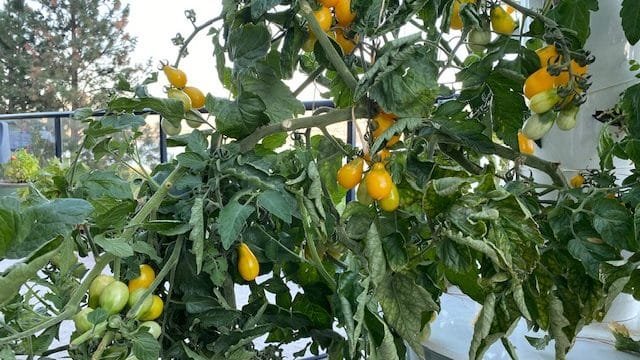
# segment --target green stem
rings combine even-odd
[[[321,64],[319,67],[313,70],[313,72],[308,75],[298,88],[294,91],[293,90],[293,95],[296,97],[310,84],[314,82],[317,77],[324,71],[324,68]]]
[[[130,239],[141,224],[151,213],[159,207],[161,203],[168,193],[173,184],[183,175],[186,170],[179,165],[177,165],[175,169],[170,173],[157,190],[149,199],[136,215],[132,218],[127,227],[123,232],[122,237],[126,240]]]
[[[305,239],[310,251],[313,262],[312,262],[326,282],[330,289],[335,290],[337,288],[337,284],[333,278],[327,271],[324,266],[315,246],[314,235],[318,235],[317,227],[314,227],[311,222],[310,215],[302,199],[303,194],[298,193],[297,199],[302,219],[303,227],[305,234]]]
[[[524,164],[533,168],[543,171],[550,177],[554,184],[563,187],[567,187],[566,179],[560,170],[559,163],[553,163],[539,158],[535,156],[526,155],[522,154],[502,145],[494,144],[494,153],[499,156],[506,159],[513,160],[520,158],[524,160]]]
[[[18,340],[33,335],[38,332],[46,329],[72,317],[78,310],[80,301],[81,301],[88,289],[93,279],[99,275],[109,262],[113,260],[114,256],[110,254],[104,254],[100,259],[96,261],[96,264],[73,294],[62,312],[58,315],[42,322],[29,329],[5,337],[0,339],[0,346],[7,344],[13,341]]]
[[[245,153],[253,149],[258,142],[263,138],[274,133],[290,131],[307,128],[317,127],[321,128],[336,123],[347,121],[352,119],[352,117],[359,118],[368,116],[368,112],[366,106],[359,106],[354,109],[350,108],[334,110],[321,115],[291,119],[287,119],[279,123],[273,124],[256,129],[252,134],[238,142],[241,153]]]
[[[101,359],[102,355],[106,348],[111,342],[114,336],[114,335],[113,331],[108,331],[102,339],[93,355],[92,354],[91,360],[97,360]]]
[[[178,68],[180,60],[184,57],[184,53],[185,53],[188,45],[195,37],[198,33],[210,25],[217,21],[223,18],[219,16],[205,22],[202,24],[194,28],[194,30],[184,41],[180,49],[179,50],[178,55],[174,63],[174,67]]]
[[[307,21],[312,32],[322,47],[328,59],[343,80],[351,90],[355,89],[358,82],[344,62],[341,56],[333,46],[328,38],[326,33],[322,30],[313,13],[313,10],[307,0],[300,0],[299,2],[301,11],[303,16]]]
[[[136,314],[146,298],[151,295],[167,275],[174,269],[178,262],[182,247],[183,241],[183,237],[178,237],[174,245],[174,249],[164,265],[159,272],[154,280],[151,284],[145,291],[138,301],[131,308],[126,315],[127,318],[133,318],[135,314]]]
[[[557,28],[558,24],[552,19],[546,16],[541,13],[535,11],[521,5],[512,0],[500,0],[504,3],[512,7],[520,12],[525,15],[538,19],[543,22],[547,26],[553,28]]]

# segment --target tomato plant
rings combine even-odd
[[[580,171],[582,182],[566,178],[566,164],[543,158],[548,134],[555,124],[564,131],[594,119],[578,115],[583,104],[591,100],[590,75],[599,63],[583,46],[594,29],[587,27],[596,2],[548,1],[543,8],[528,8],[514,1],[375,1],[361,0],[272,2],[274,1],[223,1],[221,12],[198,25],[192,15],[193,36],[184,36],[174,65],[162,64],[172,95],[151,94],[145,84],[119,84],[102,117],[80,108],[73,117],[87,126],[80,154],[50,184],[56,197],[36,193],[26,198],[0,198],[0,257],[21,262],[0,276],[3,325],[0,329],[0,355],[46,356],[64,321],[75,320],[77,329],[65,349],[71,359],[123,357],[142,359],[282,359],[284,346],[300,346],[294,357],[324,354],[336,359],[401,359],[409,348],[419,354],[431,321],[444,313],[440,299],[451,285],[482,306],[467,350],[469,358],[479,359],[498,340],[512,354],[516,353],[508,335],[520,320],[543,335],[528,338],[538,348],[553,342],[557,359],[566,358],[584,325],[602,320],[614,298],[624,291],[640,298],[639,241],[635,227],[640,191],[635,170],[629,174],[616,171],[617,158],[635,164],[640,162],[640,84],[631,85],[607,114],[619,128],[616,137],[604,129],[592,151],[600,162]],[[214,76],[213,70],[180,68],[193,37],[210,36],[212,68],[226,91],[193,95],[183,70]],[[157,126],[157,117],[145,114],[156,111],[175,157],[150,169],[138,159],[144,125]],[[334,107],[316,107],[309,113],[298,96],[312,83]],[[623,26],[633,42],[640,31],[632,7],[623,1]],[[349,124],[356,140],[347,143],[331,129]],[[83,157],[110,160],[106,169],[88,169]],[[349,190],[357,186],[356,201],[347,201]],[[516,12],[526,28],[516,33]],[[477,53],[464,60],[465,44]],[[537,153],[532,139],[544,141]],[[250,293],[240,302],[239,289]],[[487,36],[490,27],[501,36]],[[183,119],[193,128],[181,129]]]

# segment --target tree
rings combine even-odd
[[[135,40],[126,31],[129,12],[128,5],[123,7],[120,0],[99,1],[95,0],[8,0],[0,14],[0,101],[0,112],[7,113],[34,111],[68,110],[90,105],[95,108],[103,106],[113,86],[116,73],[128,78],[133,78],[145,68],[140,65],[131,65],[129,55],[135,47]]]

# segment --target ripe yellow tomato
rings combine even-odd
[[[532,155],[534,153],[535,147],[534,141],[528,138],[520,131],[518,133],[518,144],[520,153],[528,155]]]
[[[559,55],[555,46],[553,45],[548,45],[537,50],[536,51],[536,55],[537,53],[540,63],[540,67],[546,67],[550,64],[556,63],[559,59]]]
[[[375,128],[372,134],[374,141],[384,133],[389,127],[395,123],[395,115],[382,112],[379,112],[373,119],[373,123]],[[399,135],[395,135],[387,141],[386,146],[390,147],[399,141]]]
[[[462,20],[460,16],[460,8],[461,4],[459,0],[454,0],[452,6],[450,20],[450,29],[457,30],[459,30],[463,28],[463,24]]]
[[[475,3],[477,0],[454,0],[452,4],[450,20],[450,29],[459,30],[463,28],[463,22],[460,16],[460,10],[461,4],[468,3]]]
[[[351,11],[351,0],[339,0],[335,6],[334,10],[336,19],[338,24],[344,27],[348,27],[352,23],[356,16],[356,14]]]
[[[333,18],[331,12],[329,8],[325,6],[321,6],[320,8],[315,11],[314,12],[314,16],[323,31],[328,31],[331,27]]]
[[[505,9],[499,6],[495,6],[490,10],[491,25],[494,31],[497,33],[508,36],[513,34],[513,33],[517,27],[517,23]]]
[[[355,41],[346,37],[345,38],[344,31],[339,28],[334,31],[334,37],[335,41],[339,44],[344,54],[347,55],[351,54],[357,45],[357,40]]]
[[[162,313],[163,309],[163,305],[164,305],[162,300],[158,295],[154,295],[153,294],[151,307],[144,313],[142,315],[140,318],[141,321],[148,321],[157,319]]]
[[[195,87],[190,86],[186,86],[183,90],[188,96],[190,98],[192,107],[195,109],[199,109],[203,107],[205,104],[205,96],[201,90]]]
[[[339,0],[319,0],[320,4],[321,4],[326,7],[332,7],[336,6]]]
[[[534,96],[538,94],[548,90],[554,88],[555,84],[555,80],[553,76],[548,73],[546,67],[542,67],[532,74],[526,79],[524,84],[523,91],[526,97],[530,99]]]
[[[362,177],[364,162],[362,158],[357,157],[340,168],[337,173],[337,180],[339,184],[343,187],[347,189],[351,189],[355,187],[361,181]]]
[[[181,70],[167,64],[162,64],[162,69],[170,84],[177,88],[181,89],[186,85],[187,81],[187,77],[185,73]]]
[[[259,273],[259,263],[257,259],[253,253],[250,249],[245,243],[241,243],[238,247],[238,270],[242,278],[247,281],[252,281],[256,278]]]
[[[392,179],[389,173],[387,172],[383,163],[378,162],[374,164],[372,168],[366,176],[365,179],[366,189],[369,196],[375,200],[381,200],[389,195],[392,189],[393,183]]]
[[[132,293],[136,290],[141,288],[145,289],[148,288],[155,279],[155,274],[154,270],[148,264],[143,264],[139,266],[140,271],[140,275],[136,278],[129,281],[128,286],[129,292]]]
[[[582,187],[585,181],[585,179],[581,174],[577,174],[570,179],[570,183],[571,187],[576,188]]]
[[[308,52],[313,52],[315,45],[315,44],[317,40],[315,36],[312,32],[309,32],[309,34],[302,46],[303,51]]]
[[[383,210],[389,212],[395,211],[398,207],[400,202],[400,196],[396,185],[392,183],[392,187],[390,192],[388,196],[378,201],[379,206]]]

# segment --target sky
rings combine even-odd
[[[179,31],[185,39],[192,33],[193,27],[190,22],[184,15],[184,10],[193,9],[196,13],[196,26],[219,15],[221,11],[221,0],[188,0],[174,1],[130,0],[130,19],[126,29],[133,36],[137,38],[137,45],[132,57],[132,61],[145,63],[147,59],[152,58],[154,68],[158,66],[160,60],[168,59],[171,64],[175,61],[179,48],[172,44],[171,40]],[[188,49],[189,55],[181,60],[179,67],[187,73],[188,85],[199,87],[205,93],[210,92],[217,96],[225,97],[229,94],[219,83],[215,66],[211,37],[207,35],[207,30],[202,30],[190,44]],[[313,86],[309,86],[300,96],[300,100],[313,100],[320,97],[318,93],[325,89],[317,89]],[[159,97],[162,93],[162,87],[168,84],[165,77],[160,74],[158,84],[149,85],[149,90],[154,95]],[[298,84],[303,80],[295,77],[289,84]],[[291,85],[292,89],[297,85]]]
[[[185,39],[192,33],[193,27],[189,20],[184,15],[184,10],[193,9],[196,13],[196,24],[198,25],[218,15],[221,10],[220,1],[212,0],[190,0],[172,1],[142,0],[130,0],[130,19],[126,29],[137,39],[137,45],[135,51],[132,55],[132,61],[145,63],[151,57],[154,68],[158,66],[160,60],[168,60],[171,64],[175,61],[179,48],[170,41],[179,31]],[[204,92],[220,92],[221,88],[218,81],[212,54],[213,50],[210,39],[207,35],[207,31],[203,29],[191,43],[189,47],[189,56],[181,60],[180,68],[187,73],[188,84],[199,88]],[[150,91],[155,95],[160,95],[163,86],[167,84],[166,78],[159,76],[159,85],[150,87]]]

